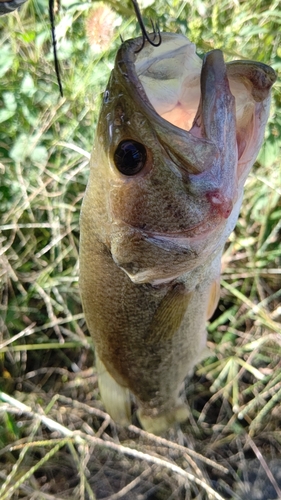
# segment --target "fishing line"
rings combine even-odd
[[[49,15],[51,27],[52,42],[54,59],[55,70],[61,96],[62,98],[63,96],[63,92],[61,80],[60,75],[60,70],[58,58],[57,53],[57,45],[55,31],[55,26],[54,5],[54,0],[49,0]]]

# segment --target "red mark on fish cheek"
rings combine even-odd
[[[226,219],[229,217],[232,211],[233,207],[233,200],[226,196],[220,191],[213,191],[208,193],[207,193],[206,197],[211,205],[211,210],[213,215],[219,215]]]

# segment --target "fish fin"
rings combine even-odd
[[[96,366],[98,374],[98,381],[101,398],[107,412],[115,422],[123,426],[131,425],[131,414],[130,393],[129,389],[118,384],[110,374],[96,352]]]
[[[140,422],[144,430],[151,433],[158,435],[163,433],[176,423],[182,423],[186,421],[189,415],[189,411],[187,406],[182,402],[175,407],[168,411],[161,412],[156,415],[148,415],[141,409],[138,410],[137,415]]]
[[[212,284],[210,291],[208,304],[207,309],[207,319],[210,319],[214,313],[219,301],[220,297],[220,277],[218,277]]]
[[[148,331],[147,342],[156,343],[167,340],[173,337],[173,336],[181,325],[182,321],[192,294],[191,292],[187,292],[183,284],[179,283],[172,288],[164,297],[161,302],[154,315]]]

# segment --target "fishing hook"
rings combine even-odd
[[[142,36],[143,38],[141,48],[134,52],[136,53],[140,52],[143,48],[146,40],[153,46],[155,47],[160,46],[161,42],[162,42],[161,35],[158,23],[154,24],[154,23],[151,19],[151,22],[153,30],[153,39],[151,39],[145,27],[137,0],[132,0],[133,6],[142,32]],[[158,36],[158,40],[156,43],[155,40]]]

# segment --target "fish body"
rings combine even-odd
[[[219,297],[220,262],[225,242],[235,226],[242,200],[244,183],[261,145],[270,105],[270,89],[276,78],[274,71],[266,65],[249,61],[236,61],[225,65],[221,51],[214,50],[206,54],[203,61],[196,54],[194,45],[182,35],[162,32],[162,43],[158,48],[147,44],[137,53],[142,39],[135,39],[124,42],[117,53],[115,64],[103,100],[90,167],[90,175],[81,214],[80,271],[81,296],[87,324],[95,345],[101,395],[107,410],[117,422],[126,425],[130,422],[130,392],[137,398],[139,420],[146,430],[160,433],[174,423],[184,421],[188,415],[187,408],[179,396],[182,383],[198,361],[206,355],[206,321],[214,313]]]

